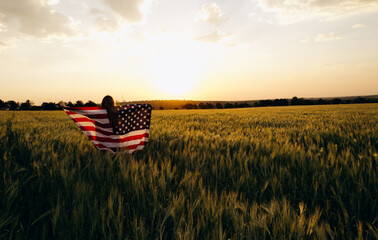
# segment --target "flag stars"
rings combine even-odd
[[[119,128],[116,129],[119,135],[127,134],[131,131],[140,130],[149,128],[151,106],[147,104],[141,104],[137,105],[129,105],[121,108],[119,117],[120,121]]]

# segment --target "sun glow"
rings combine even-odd
[[[153,61],[151,65],[151,78],[158,89],[159,89],[163,92],[172,96],[179,97],[191,91],[195,86],[199,77],[200,67],[198,56],[193,49],[183,46],[170,46],[165,48],[153,57]]]

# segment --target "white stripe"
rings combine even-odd
[[[73,114],[68,116],[70,116],[70,117],[74,119],[79,118],[84,118],[89,120],[87,121],[93,121],[103,124],[109,124],[110,122],[108,118],[98,119],[94,119],[90,118],[90,116],[87,116],[89,117],[80,114]]]
[[[143,137],[143,138],[136,140],[119,143],[105,142],[103,142],[91,140],[92,143],[97,144],[101,144],[109,148],[124,148],[132,145],[136,145],[141,143],[142,142],[148,142],[148,139],[150,138]]]
[[[85,115],[103,114],[107,114],[107,113],[106,109],[90,110],[79,110],[71,109],[67,109],[67,111],[74,112],[78,114]]]
[[[91,122],[75,122],[77,126],[82,127],[96,127],[94,128],[99,129],[107,132],[113,134],[113,129],[111,128],[104,128],[97,126],[95,126],[95,124]]]
[[[136,148],[137,149],[131,150],[126,151],[130,154],[134,153],[135,151],[139,151],[143,149],[145,146],[146,145],[141,145]]]
[[[82,131],[88,136],[104,137],[109,138],[116,140],[134,136],[139,135],[146,134],[144,133],[149,133],[149,131],[148,129],[144,129],[144,130],[133,131],[123,135],[105,135],[101,133],[94,131]]]

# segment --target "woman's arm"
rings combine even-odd
[[[68,108],[68,105],[67,107],[63,101],[61,101],[57,104],[61,105],[59,106],[63,108]]]

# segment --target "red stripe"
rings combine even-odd
[[[97,110],[104,109],[106,108],[98,107],[70,107],[68,108],[64,108],[67,110]]]
[[[89,126],[79,126],[79,128],[83,131],[93,131],[97,133],[100,133],[107,136],[122,136],[120,135],[116,135],[112,132],[108,131],[105,131],[101,129],[95,127]]]
[[[88,138],[93,141],[103,142],[116,143],[121,143],[130,141],[137,140],[141,139],[145,137],[148,138],[149,136],[149,134],[147,133],[143,133],[145,134],[131,136],[118,139],[114,139],[105,137],[91,136],[89,136],[87,135]]]
[[[109,132],[111,131],[105,131],[101,129],[89,126],[79,126],[79,128],[83,131],[94,131],[102,134],[105,135],[109,136],[114,135],[113,131]]]

